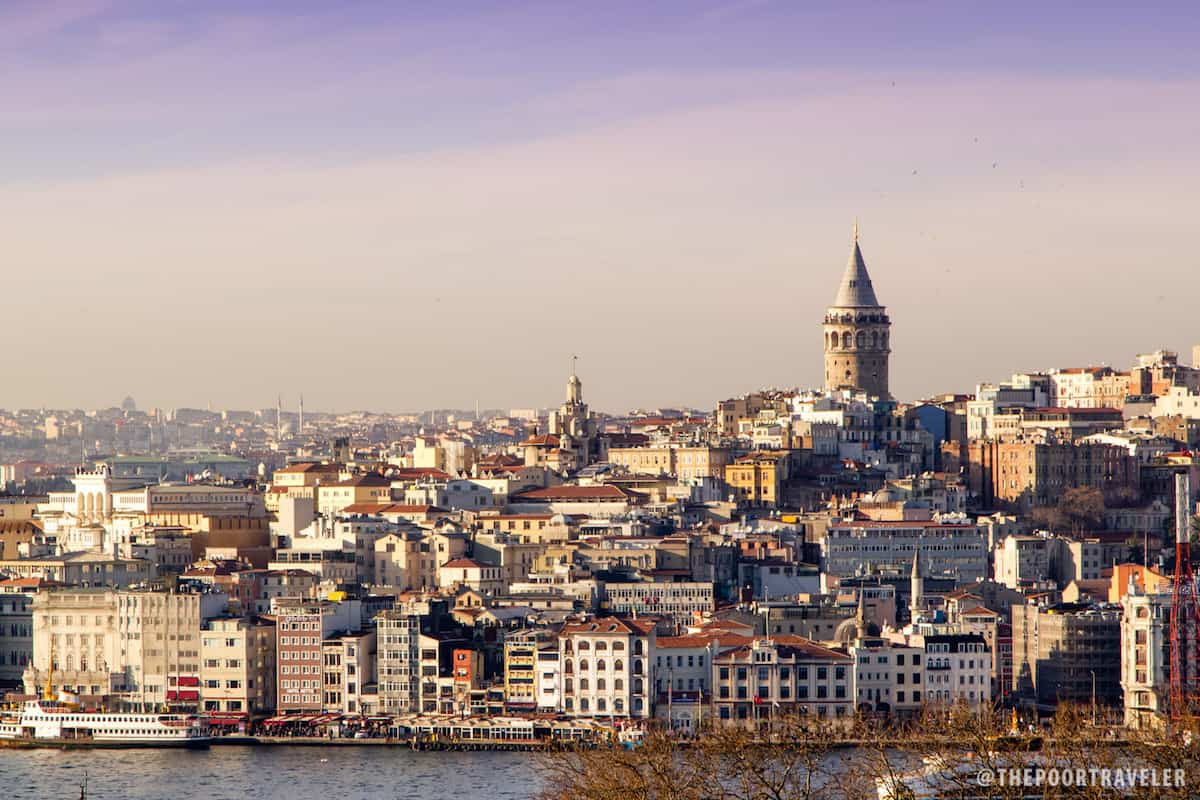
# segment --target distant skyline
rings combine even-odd
[[[0,5],[0,214],[9,377],[0,390],[0,407],[108,407],[130,393],[141,407],[269,408],[279,391],[315,410],[557,406],[575,352],[587,402],[599,410],[699,406],[761,387],[822,385],[821,317],[837,290],[857,217],[866,264],[893,321],[891,383],[896,399],[912,400],[1029,370],[1103,363],[1126,368],[1137,353],[1172,348],[1190,362],[1200,282],[1195,216],[1200,134],[1200,11],[1184,3],[1058,9],[1044,4],[707,2],[457,3],[20,0]]]

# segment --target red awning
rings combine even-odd
[[[236,726],[242,724],[245,720],[236,718],[211,718],[207,720],[209,725],[224,726]]]
[[[178,685],[181,687],[200,687],[200,681],[198,677],[192,676],[181,676],[178,680]]]
[[[182,701],[198,701],[200,698],[199,690],[192,690],[180,690],[178,693],[178,699]],[[170,692],[168,692],[168,699],[170,699]]]

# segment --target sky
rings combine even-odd
[[[766,386],[819,386],[823,374],[821,320],[847,262],[854,220],[875,286],[893,321],[892,392],[903,401],[972,387],[1020,371],[1105,363],[1126,368],[1137,353],[1174,348],[1190,361],[1200,277],[1196,230],[1200,127],[1200,10],[1185,3],[808,3],[785,1],[410,3],[350,1],[6,0],[0,3],[0,250],[9,369],[0,388],[1,407],[101,407],[132,394],[141,407],[263,408],[304,395],[307,409],[400,411],[440,407],[546,407],[561,402],[573,353],[591,406],[607,411],[687,405],[699,407]]]

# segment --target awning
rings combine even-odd
[[[209,718],[207,721],[210,726],[237,726],[246,721],[244,719],[232,718]]]

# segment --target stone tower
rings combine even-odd
[[[879,304],[858,243],[858,232],[856,224],[852,251],[834,302],[828,309],[824,321],[825,389],[831,391],[842,388],[855,388],[884,399],[890,399],[888,372],[890,349],[890,321],[885,308]]]

